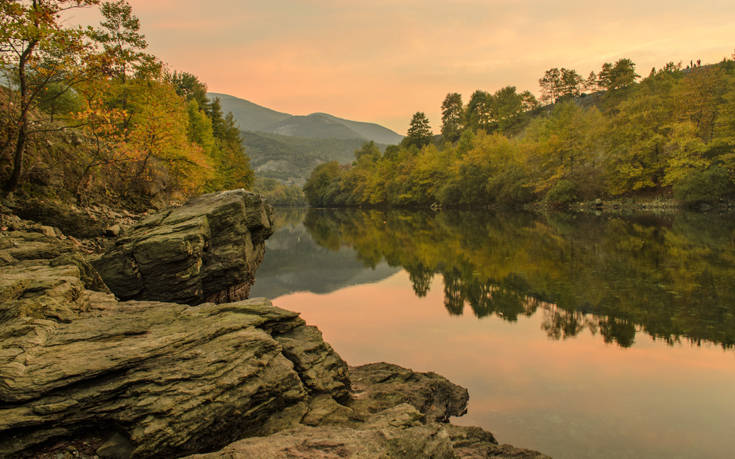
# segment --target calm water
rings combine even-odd
[[[558,458],[599,457],[735,457],[735,223],[732,218],[696,215],[639,218],[500,215],[455,212],[429,213],[358,211],[278,211],[279,229],[269,242],[265,260],[258,272],[253,295],[274,298],[274,304],[301,312],[306,321],[319,326],[325,337],[351,365],[384,360],[422,371],[436,371],[470,390],[469,412],[455,423],[481,426],[493,432],[500,442],[537,449]]]

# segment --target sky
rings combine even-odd
[[[575,68],[583,77],[604,64],[624,57],[633,59],[641,75],[670,61],[688,63],[692,60],[710,64],[731,56],[735,49],[735,0],[619,0],[612,2],[569,0],[232,0],[129,0],[148,40],[150,51],[169,65],[170,69],[194,73],[213,92],[230,94],[276,110],[297,115],[321,112],[359,121],[377,122],[404,135],[413,112],[425,111],[437,133],[441,122],[440,105],[448,92],[461,92],[465,103],[476,88],[492,92],[509,85],[539,94],[538,80],[547,68],[558,67]],[[94,11],[74,12],[73,21],[94,22]]]

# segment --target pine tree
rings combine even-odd
[[[412,145],[420,148],[431,143],[431,139],[433,135],[429,120],[423,112],[416,112],[413,116],[407,134],[405,141],[406,145]]]

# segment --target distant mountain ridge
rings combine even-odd
[[[210,99],[219,98],[224,112],[232,112],[242,131],[251,131],[305,138],[328,139],[359,139],[387,145],[396,144],[402,140],[403,136],[378,124],[344,119],[325,113],[314,113],[307,115],[293,115],[276,111],[234,96],[218,93],[207,93]]]
[[[275,179],[281,182],[299,185],[303,185],[313,168],[328,161],[337,161],[343,164],[350,164],[354,159],[354,152],[366,142],[373,141],[381,148],[390,145],[400,143],[403,137],[393,131],[378,124],[348,120],[324,113],[317,113],[301,116],[279,112],[230,95],[218,93],[207,93],[210,99],[219,98],[224,113],[231,112],[240,127],[244,146],[257,176]]]

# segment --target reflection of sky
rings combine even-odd
[[[495,90],[507,85],[538,92],[538,80],[546,69],[554,67],[576,68],[585,78],[591,70],[598,71],[603,62],[628,57],[638,64],[638,73],[646,76],[652,66],[701,58],[705,62],[717,62],[732,53],[735,4],[732,0],[662,0],[599,2],[576,0],[392,0],[355,1],[333,0],[284,0],[266,1],[220,0],[211,3],[198,0],[130,0],[150,43],[150,49],[174,69],[197,74],[212,91],[234,95],[283,112],[300,115],[321,111],[348,118],[381,123],[404,134],[412,113],[424,110],[438,131],[441,101],[450,90],[462,93],[466,102],[474,89]],[[98,23],[91,11],[73,13],[75,22]]]
[[[435,371],[470,389],[469,413],[457,423],[482,426],[495,433],[499,441],[540,450],[555,457],[732,457],[735,441],[731,430],[735,423],[735,353],[713,345],[693,346],[686,344],[671,346],[637,333],[634,346],[625,350],[585,331],[575,337],[559,341],[550,340],[541,328],[542,313],[511,323],[493,317],[478,320],[468,311],[461,317],[447,315],[440,277],[434,277],[433,288],[425,298],[415,297],[407,273],[402,272],[375,284],[350,287],[325,295],[299,293],[275,298],[274,304],[300,312],[308,323],[317,325],[341,356],[352,365],[384,360],[422,371]]]

